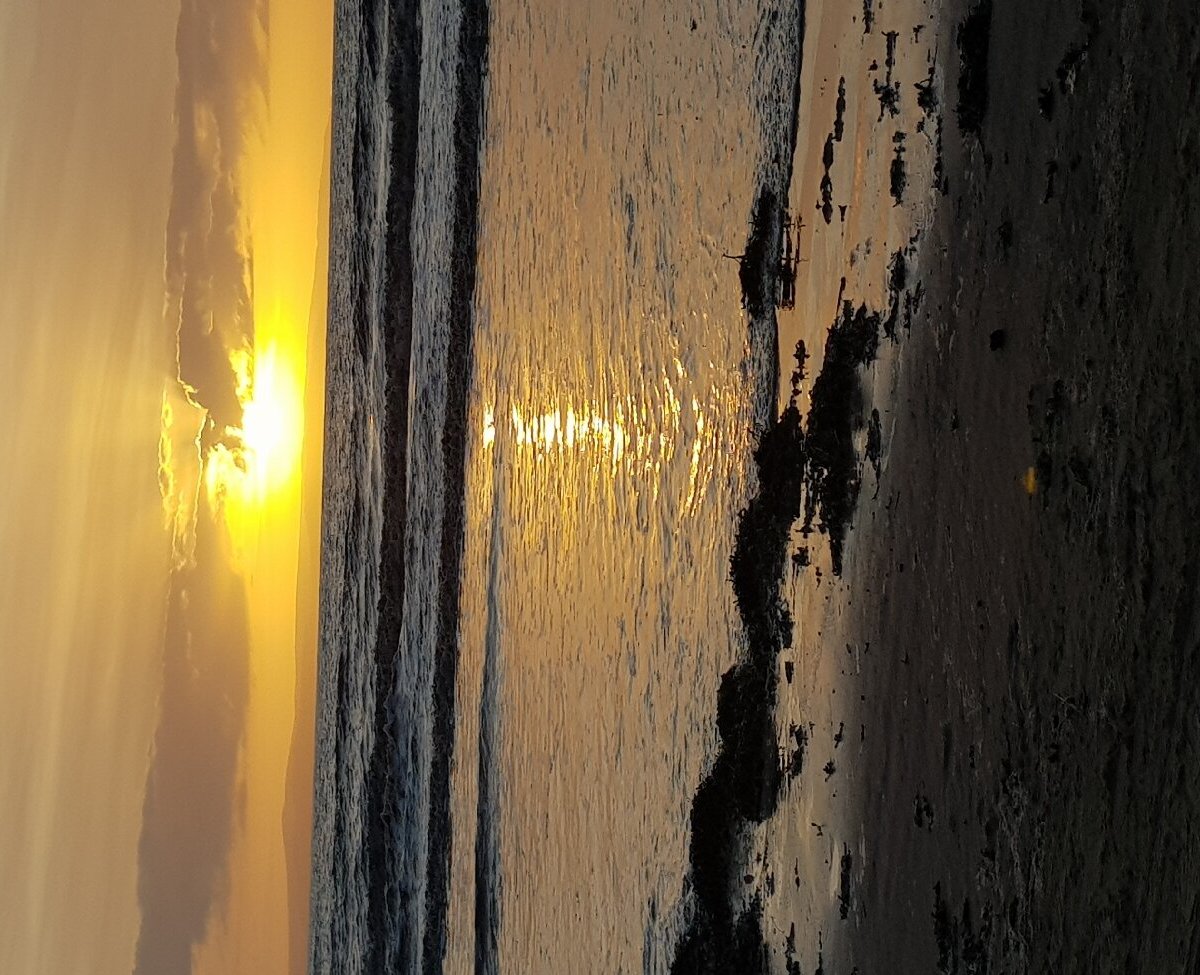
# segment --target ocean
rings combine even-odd
[[[339,0],[336,6],[329,319],[311,946],[312,972],[666,972],[696,911],[688,867],[692,797],[718,755],[717,686],[746,644],[729,572],[739,517],[757,487],[752,447],[774,418],[779,373],[774,304],[743,295],[752,216],[766,199],[768,244],[779,243],[790,175],[803,14],[801,3],[609,4]]]
[[[329,327],[311,949],[313,972],[629,973],[1195,971],[1200,954],[1196,811],[1200,806],[1199,495],[1190,487],[1200,450],[1194,254],[1199,253],[1196,84],[1196,6],[1183,0],[1113,0],[1033,7],[978,0],[834,0],[691,4],[345,0],[337,5]]]

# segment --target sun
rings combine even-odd
[[[230,353],[229,359],[243,413],[241,426],[226,427],[217,443],[210,447],[205,458],[205,482],[210,504],[214,510],[224,510],[228,516],[258,508],[293,484],[297,476],[303,433],[303,405],[300,384],[293,368],[276,343],[269,343],[257,351],[244,346]]]
[[[287,366],[276,345],[269,345],[255,361],[250,394],[244,406],[242,441],[246,450],[249,472],[261,494],[292,480],[298,467],[303,431],[303,411],[302,398],[294,373]]]

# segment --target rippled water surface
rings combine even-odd
[[[754,486],[749,448],[775,398],[774,351],[751,341],[736,264],[760,182],[777,176],[798,57],[798,4],[491,4],[472,358],[466,438],[466,510],[449,821],[451,832],[446,971],[472,970],[480,938],[495,938],[491,964],[513,972],[664,971],[686,915],[685,882],[691,798],[716,745],[714,714],[718,678],[738,654],[740,631],[728,578],[737,516]],[[339,4],[330,333],[313,930],[315,971],[365,971],[373,942],[388,938],[408,965],[420,959],[412,934],[428,922],[431,797],[426,778],[435,723],[429,698],[439,583],[437,555],[446,502],[447,358],[455,271],[446,254],[453,231],[455,36],[462,14],[455,3],[422,5],[421,105],[412,231],[414,281],[404,598],[395,693],[387,698],[396,738],[378,732],[373,648],[379,630],[386,449],[380,431],[387,405],[383,310],[389,256],[381,248],[388,169],[386,88],[371,53],[383,4]],[[384,860],[371,845],[371,756],[382,747],[399,775],[390,884],[400,895],[386,933],[373,928],[370,878]]]
[[[480,245],[479,327],[472,399],[459,733],[455,779],[454,887],[465,892],[474,878],[477,722],[494,722],[500,877],[500,967],[513,971],[656,971],[669,964],[683,892],[690,800],[715,743],[713,716],[717,678],[733,659],[738,633],[727,574],[736,515],[746,496],[751,404],[763,367],[752,362],[734,263],[722,256],[743,248],[760,150],[763,57],[796,55],[763,34],[764,10],[750,6],[500,4],[494,6]],[[449,970],[465,970],[474,948],[473,897],[454,896]],[[473,710],[489,654],[497,676],[494,709]]]

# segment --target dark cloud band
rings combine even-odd
[[[249,640],[245,586],[229,559],[225,525],[197,488],[194,557],[175,570],[170,583],[163,650],[164,681],[152,763],[143,804],[138,890],[142,917],[134,975],[172,975],[190,972],[192,954],[227,899],[229,854],[237,819],[239,762],[248,693]],[[230,354],[253,351],[253,251],[245,204],[248,156],[266,109],[266,0],[184,0],[176,33],[178,80],[175,112],[177,129],[165,252],[165,323],[177,355],[178,379],[189,399],[209,417],[200,442],[202,456],[242,421],[242,401]]]

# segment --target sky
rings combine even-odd
[[[0,755],[0,876],[0,972],[303,972],[306,941],[323,348],[332,0],[185,0],[182,6],[153,0],[45,0],[0,6],[0,408],[4,475],[0,483]]]

